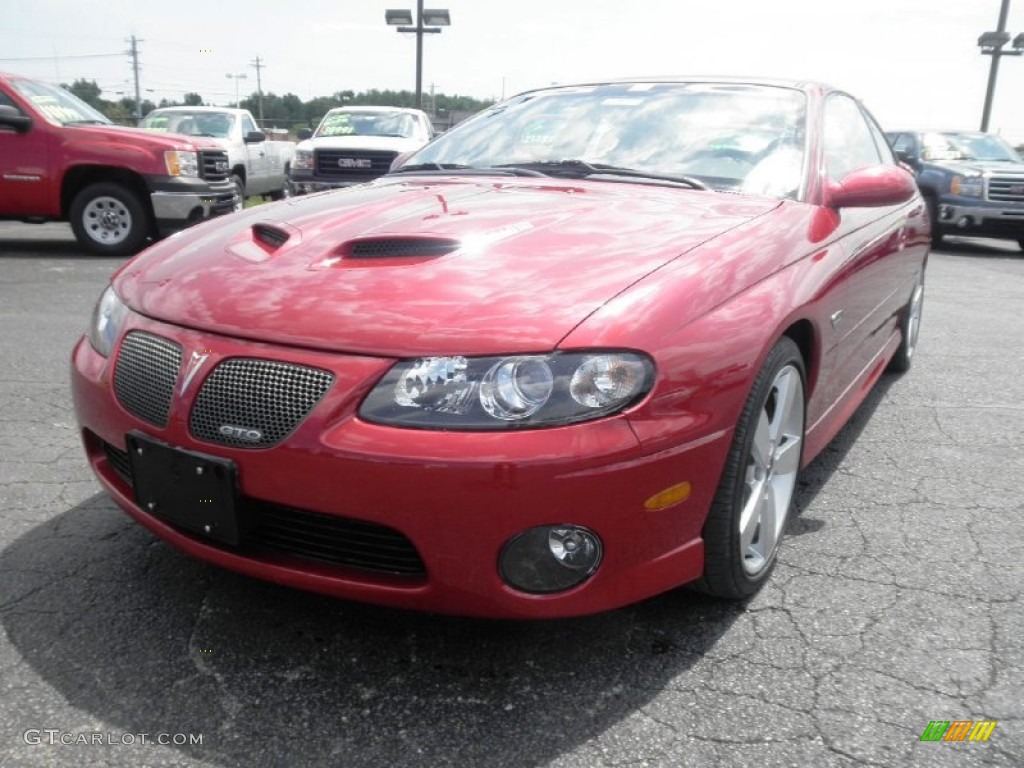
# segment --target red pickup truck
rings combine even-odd
[[[211,140],[170,134],[160,135],[112,124],[106,117],[64,89],[28,78],[0,73],[0,218],[32,222],[69,221],[79,242],[95,254],[124,255],[138,251],[150,237],[161,237],[205,219],[234,211],[240,203],[231,180],[227,152]]]

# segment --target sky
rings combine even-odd
[[[653,75],[746,75],[823,81],[848,91],[863,101],[885,128],[979,128],[991,58],[981,55],[975,41],[981,33],[996,29],[1001,0],[633,0],[627,3],[592,0],[427,0],[427,8],[448,7],[453,25],[424,39],[424,89],[492,100],[534,87],[613,77]],[[415,38],[385,25],[385,8],[415,8],[415,0],[215,0],[121,1],[117,0],[0,0],[0,70],[68,84],[78,77],[97,81],[110,101],[134,92],[128,38],[139,38],[142,97],[178,99],[191,90],[217,105],[234,102],[236,84],[243,96],[256,89],[256,56],[266,63],[262,73],[263,92],[294,93],[305,99],[346,90],[415,89]],[[1024,58],[1002,57],[990,128],[1024,143]],[[1013,35],[1024,32],[1024,0],[1012,0],[1006,29]]]

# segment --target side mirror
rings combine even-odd
[[[245,143],[258,143],[262,142],[266,140],[266,134],[260,131],[251,131],[245,135],[244,140]]]
[[[915,158],[912,153],[905,149],[898,150],[894,150],[894,154],[899,161],[909,165],[913,165],[915,161]]]
[[[24,133],[28,131],[32,124],[32,119],[28,116],[22,114],[14,107],[7,105],[0,105],[0,126],[5,126],[13,128],[17,133]]]
[[[311,129],[307,128],[302,128],[297,130],[297,137],[299,141],[303,141],[312,138],[313,133]]]
[[[916,183],[913,176],[902,168],[888,165],[875,165],[856,170],[848,174],[838,183],[830,182],[828,186],[828,205],[834,209],[846,208],[881,207],[902,204],[912,199],[917,189]]]

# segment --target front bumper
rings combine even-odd
[[[297,171],[291,170],[288,182],[293,195],[300,195],[345,188],[370,182],[384,174],[378,173],[364,173],[346,178],[324,178],[315,176],[312,171]]]
[[[939,223],[944,232],[974,236],[1015,239],[1024,238],[1024,204],[992,203],[976,199],[948,198],[940,202],[938,215]]]
[[[181,394],[184,373],[179,371],[166,428],[158,428],[130,414],[119,403],[111,388],[115,358],[103,359],[83,337],[73,352],[72,387],[76,413],[91,468],[117,503],[150,531],[188,554],[247,575],[348,599],[434,612],[497,618],[543,618],[589,614],[628,604],[698,578],[703,570],[702,528],[728,446],[729,434],[706,436],[653,455],[645,453],[625,415],[562,428],[502,433],[436,432],[385,427],[362,422],[355,414],[362,396],[391,364],[390,360],[338,355],[257,344],[181,329],[132,315],[128,327],[178,341],[186,352],[199,349],[210,356],[203,371],[207,374],[226,358],[258,357],[329,369],[337,377],[331,389],[292,434],[276,447],[257,450],[218,446],[195,438],[188,429],[192,398],[202,385],[201,375]],[[130,477],[116,465],[130,431],[140,431],[172,446],[232,460],[236,467],[242,511],[268,505],[384,526],[409,539],[422,560],[424,572],[405,576],[341,566],[282,551],[259,551],[220,544],[180,528],[138,506]],[[519,592],[501,581],[497,561],[505,543],[529,527],[549,524],[579,524],[599,534],[605,547],[602,565],[590,579],[564,592],[542,595]],[[662,510],[647,509],[644,502],[660,491],[684,481],[693,483],[690,498]]]
[[[207,182],[202,179],[171,177],[149,179],[150,196],[157,228],[162,237],[207,219],[233,212],[241,206],[235,187],[230,181]]]

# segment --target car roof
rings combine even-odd
[[[615,84],[644,83],[699,83],[744,85],[787,88],[805,91],[826,92],[843,90],[818,81],[757,77],[727,76],[711,76],[699,75],[691,76],[669,75],[615,78],[559,84],[531,89],[524,92],[533,92],[566,88]]]

